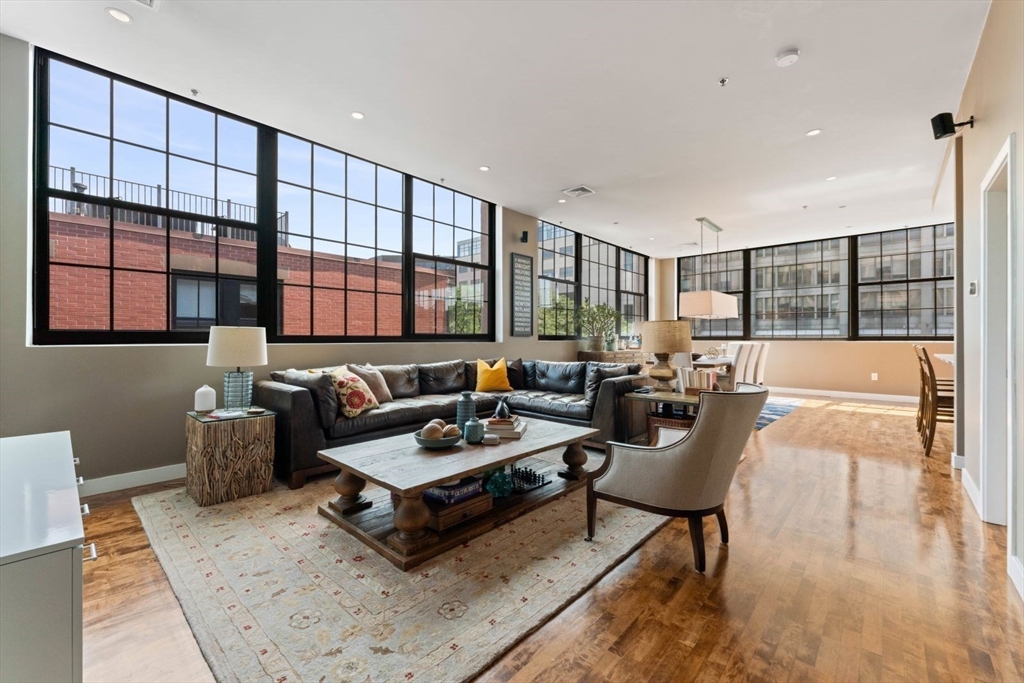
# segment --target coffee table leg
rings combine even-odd
[[[372,501],[366,499],[360,492],[366,487],[366,481],[349,471],[342,469],[334,481],[334,488],[339,495],[336,500],[329,503],[330,507],[344,515],[350,515],[372,507]]]
[[[576,442],[568,445],[563,455],[563,461],[567,464],[567,469],[559,471],[558,475],[563,478],[571,480],[578,480],[584,477],[586,473],[584,466],[587,461],[588,457],[580,442]]]
[[[429,510],[423,500],[422,493],[408,496],[403,496],[394,514],[393,523],[397,531],[387,539],[389,545],[405,554],[412,554],[438,540],[427,528],[430,517]]]

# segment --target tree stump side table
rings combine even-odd
[[[274,453],[275,413],[267,411],[261,414],[219,418],[188,412],[186,420],[186,490],[199,506],[207,506],[265,492],[271,490]]]

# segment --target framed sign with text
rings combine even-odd
[[[533,256],[516,253],[511,253],[511,336],[533,336],[534,311],[533,306]]]

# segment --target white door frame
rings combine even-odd
[[[982,333],[981,424],[980,482],[981,516],[984,521],[1004,525],[1009,521],[1008,507],[1012,482],[1011,469],[1014,459],[1011,455],[1013,445],[1011,420],[1013,395],[1012,384],[1008,381],[1013,361],[1012,354],[1013,344],[1011,318],[1013,311],[1011,292],[1013,251],[1009,243],[1014,233],[1014,138],[1012,133],[996,156],[980,187],[981,205],[982,261],[980,291],[980,320]],[[999,317],[1007,325],[1005,335],[990,338],[986,333]],[[992,187],[1005,170],[1007,186],[1006,197],[989,196],[997,192]],[[990,266],[1006,268],[1006,279],[994,282]],[[1005,222],[1005,235],[993,235],[993,224]],[[992,260],[1002,254],[1002,263]]]

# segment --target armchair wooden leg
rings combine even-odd
[[[587,509],[587,537],[584,539],[589,542],[593,540],[596,528],[596,505],[597,503],[596,494],[593,488],[593,484],[592,479],[588,478],[587,487],[587,499],[586,503]]]
[[[689,528],[690,532],[693,549],[695,567],[697,572],[703,573],[706,567],[705,550],[703,531],[703,518],[699,515],[688,517]]]
[[[724,544],[729,544],[729,532],[724,509],[717,511],[716,516],[719,525],[721,542]]]

